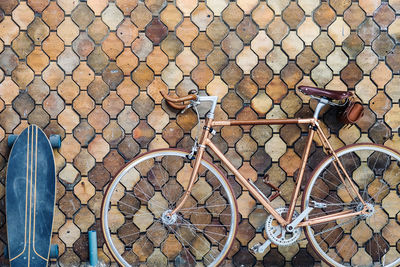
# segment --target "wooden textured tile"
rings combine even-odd
[[[361,39],[368,45],[379,35],[379,28],[376,23],[371,19],[373,18],[367,18],[360,26],[358,29],[358,33]]]
[[[171,31],[175,30],[175,27],[181,22],[183,18],[182,14],[177,7],[173,4],[169,3],[166,7],[167,8],[163,9],[160,15],[161,21],[169,28],[167,29]]]
[[[72,12],[71,17],[74,22],[79,26],[80,30],[82,30],[86,29],[88,25],[92,22],[94,18],[94,14],[92,10],[90,9],[86,3],[80,3]]]
[[[30,96],[34,99],[37,104],[41,104],[42,102],[48,94],[49,92],[49,88],[47,84],[39,77],[35,77],[33,81],[28,87],[28,92]]]
[[[139,30],[143,30],[148,23],[152,20],[152,14],[142,2],[138,2],[138,4],[136,8],[131,12],[131,16],[130,17],[132,21],[139,29]]]
[[[4,42],[5,45],[10,45],[13,39],[14,40],[18,35],[18,26],[12,21],[11,16],[6,16],[2,22],[0,24],[0,37]]]
[[[282,16],[284,21],[289,25],[291,29],[296,29],[303,19],[305,15],[304,11],[302,10],[296,2],[290,2],[289,6],[282,12]]]
[[[106,25],[111,29],[109,30],[116,30],[116,28],[120,23],[123,19],[123,14],[114,3],[109,3],[108,7],[103,11],[101,15],[102,19]]]
[[[228,24],[231,29],[235,29],[240,22],[243,18],[244,16],[243,12],[236,3],[232,2],[231,2],[227,8],[222,12],[222,17],[224,22]]]
[[[27,60],[27,64],[32,68],[35,73],[36,74],[40,74],[49,63],[49,59],[47,55],[39,48],[41,47],[35,47],[35,49],[28,55]]]
[[[102,49],[107,55],[111,60],[115,60],[118,55],[122,52],[124,44],[123,43],[117,36],[115,33],[110,33],[106,39],[102,42]]]
[[[89,54],[87,62],[88,66],[89,66],[94,70],[96,74],[98,74],[102,73],[106,66],[108,65],[109,59],[106,53],[102,50],[100,46],[96,46],[94,50]],[[76,57],[77,57],[76,53],[75,56]]]
[[[49,114],[52,119],[56,119],[59,114],[61,113],[64,108],[65,104],[61,97],[54,91],[51,91],[49,96],[44,100],[43,105],[44,110]]]
[[[92,23],[88,28],[88,34],[95,42],[97,44],[101,43],[101,42],[108,33],[108,29],[107,25],[103,22],[101,18],[97,17],[96,17]]]
[[[60,38],[65,42],[65,45],[70,45],[75,38],[79,35],[79,27],[72,21],[70,17],[66,17],[62,23],[57,27],[57,33]]]
[[[154,45],[158,45],[167,35],[168,34],[168,30],[167,26],[162,23],[159,18],[153,18],[153,19],[146,27],[146,35]]]
[[[222,41],[221,46],[221,47],[224,51],[229,57],[231,59],[235,58],[236,55],[241,51],[243,47],[243,43],[240,39],[234,32],[230,32],[226,38]]]
[[[34,79],[34,74],[32,70],[23,62],[22,62],[18,64],[18,65],[13,71],[11,76],[14,81],[21,89],[25,90],[25,89],[30,82]]]
[[[191,18],[194,23],[199,27],[200,31],[205,31],[207,26],[208,26],[213,19],[213,12],[209,9],[205,3],[200,2],[193,12],[191,14]]]
[[[357,3],[353,3],[344,13],[344,19],[346,22],[351,28],[352,29],[357,29],[359,25],[363,22],[365,18],[365,14],[364,12]]]
[[[275,17],[273,21],[268,25],[267,29],[267,33],[275,43],[280,43],[283,38],[288,34],[289,28],[286,23],[284,23],[281,17]],[[306,30],[313,32],[313,28],[309,27],[307,27],[308,29]]]
[[[336,16],[334,11],[329,5],[327,2],[322,2],[320,6],[315,10],[314,15],[314,19],[318,25],[320,25],[322,29],[327,29],[328,26],[335,20],[335,16]]]
[[[34,20],[34,12],[27,6],[26,2],[21,2],[12,12],[12,16],[14,21],[18,24],[21,30],[26,30],[28,25]]]
[[[132,42],[134,40],[138,37],[138,30],[136,26],[127,18],[118,26],[117,31],[117,36],[123,41],[125,46],[129,46]]]
[[[176,36],[181,40],[182,40],[185,46],[189,46],[193,40],[197,37],[198,33],[198,29],[194,23],[189,19],[188,18],[184,18],[183,22],[177,27],[176,32]],[[209,30],[210,26],[206,29]]]
[[[77,84],[73,81],[71,76],[67,76],[63,82],[58,86],[58,93],[64,100],[67,104],[71,104],[73,100],[79,93],[79,88]],[[45,94],[46,90],[40,90],[42,81],[42,80],[35,79],[34,83],[35,83],[39,84],[31,90],[35,89],[35,93],[37,91],[41,92],[41,94]]]
[[[49,56],[50,60],[56,60],[59,54],[60,55],[64,50],[64,45],[63,41],[59,38],[55,32],[50,32],[49,36],[43,41],[42,46],[44,52]],[[30,51],[28,50],[31,48],[26,49],[25,47],[23,51]],[[26,52],[22,54],[25,58],[25,53],[28,53]],[[29,40],[23,42],[26,42],[29,44]]]
[[[132,47],[131,45],[132,50],[138,58],[143,62],[150,53],[152,51],[153,45],[150,40],[146,37],[144,33],[139,33],[139,35],[137,39],[136,38],[134,42],[132,42]],[[164,40],[163,44],[165,42]]]
[[[18,1],[16,0],[13,0],[9,1],[1,1],[0,6],[1,9],[8,15],[10,15],[13,9],[18,5]]]
[[[34,102],[32,98],[27,93],[23,93],[18,95],[13,102],[13,106],[14,108],[21,118],[26,119],[30,112],[33,111],[34,107]]]
[[[18,58],[11,49],[6,47],[2,53],[0,55],[0,66],[6,75],[11,75],[11,72],[17,67],[18,63]]]

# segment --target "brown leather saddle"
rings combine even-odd
[[[320,88],[305,86],[299,86],[298,88],[303,94],[315,96],[324,97],[334,100],[342,100],[347,98],[353,95],[351,92],[342,91],[338,91],[328,90]]]

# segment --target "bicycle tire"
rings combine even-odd
[[[236,201],[231,187],[219,169],[212,163],[202,159],[200,174],[194,186],[188,201],[173,219],[166,217],[166,210],[172,210],[184,192],[185,179],[189,180],[191,161],[186,158],[188,152],[175,149],[163,149],[153,151],[140,155],[119,171],[108,187],[103,200],[101,211],[102,228],[106,244],[115,260],[122,266],[135,266],[141,264],[161,266],[165,265],[184,266],[193,266],[200,263],[206,266],[218,266],[226,257],[233,242],[237,227],[238,219]]]
[[[362,215],[315,225],[304,227],[306,237],[316,253],[328,264],[332,266],[398,266],[400,262],[400,254],[398,250],[400,243],[400,226],[399,222],[400,216],[399,176],[400,170],[400,153],[384,146],[375,144],[354,144],[339,149],[336,153],[344,167],[353,180],[361,196],[372,209],[368,216]],[[303,210],[309,206],[312,200],[327,206],[316,208],[305,219],[310,219],[346,210],[360,210],[362,206],[357,198],[351,198],[352,191],[347,191],[344,184],[339,179],[332,163],[334,159],[331,155],[321,162],[315,169],[304,191],[302,205]]]

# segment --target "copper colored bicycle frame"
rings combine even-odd
[[[182,207],[188,197],[197,178],[197,174],[207,145],[230,170],[234,174],[236,178],[265,208],[282,226],[286,226],[291,223],[303,178],[306,165],[308,159],[313,138],[316,132],[321,141],[323,146],[330,156],[334,157],[334,166],[342,182],[345,183],[345,178],[350,185],[350,188],[358,199],[364,204],[364,209],[353,213],[351,210],[339,212],[307,220],[299,223],[297,227],[312,225],[336,220],[359,215],[367,212],[367,207],[351,179],[348,175],[318,123],[318,120],[314,118],[306,119],[277,119],[243,120],[214,121],[212,118],[206,118],[202,135],[199,141],[199,147],[194,164],[193,170],[190,178],[188,187],[178,206],[171,212],[171,215],[179,211]],[[216,126],[251,125],[277,125],[280,124],[309,124],[309,130],[307,143],[302,155],[301,164],[295,190],[293,192],[289,208],[286,218],[284,218],[279,214],[275,210],[271,205],[269,200],[259,192],[259,190],[240,173],[216,146],[211,140],[212,134],[212,128]],[[347,186],[346,189],[351,197],[354,198]],[[345,177],[344,178],[339,169],[343,172]]]

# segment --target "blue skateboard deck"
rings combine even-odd
[[[51,242],[56,186],[55,163],[52,148],[48,139],[42,130],[35,125],[31,125],[22,132],[15,141],[10,154],[7,171],[6,190],[6,214],[9,258],[11,266],[48,266],[48,261]]]

